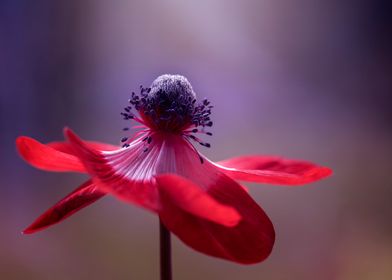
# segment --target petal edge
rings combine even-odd
[[[332,170],[326,167],[318,166],[310,162],[284,159],[276,157],[254,156],[241,156],[222,161],[215,163],[218,168],[229,176],[236,180],[263,183],[282,185],[301,185],[317,181],[329,176],[332,174]]]
[[[64,220],[72,215],[103,197],[107,194],[100,190],[89,180],[76,189],[72,192],[66,196],[42,214],[29,226],[21,233],[25,234],[31,234],[45,229]]]

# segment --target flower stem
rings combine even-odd
[[[172,280],[171,258],[171,240],[170,233],[160,220],[160,270],[161,280]]]

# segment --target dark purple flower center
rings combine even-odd
[[[139,95],[133,92],[129,101],[130,105],[125,108],[121,114],[125,120],[134,120],[142,124],[147,129],[139,133],[144,134],[143,142],[145,142],[147,147],[144,151],[148,151],[148,146],[153,140],[153,135],[155,132],[172,133],[181,135],[188,141],[192,140],[205,147],[210,147],[210,144],[201,140],[194,134],[203,134],[211,136],[213,133],[205,131],[205,127],[211,127],[213,123],[210,118],[212,106],[206,98],[202,102],[196,103],[196,95],[193,90],[191,85],[185,77],[180,75],[161,75],[152,84],[150,88],[145,88],[141,85]],[[131,141],[128,137],[123,137],[121,140],[123,147],[128,147]],[[133,108],[137,111],[138,115],[133,114]],[[203,162],[201,155],[200,157],[201,162]],[[124,130],[129,130],[129,128],[124,128]]]
[[[140,95],[133,92],[129,101],[130,105],[125,108],[125,112],[121,113],[126,120],[133,119],[137,120],[135,115],[132,113],[132,109],[136,109],[145,125],[155,131],[178,133],[182,133],[187,129],[199,127],[211,127],[213,124],[210,117],[212,107],[207,99],[198,104],[196,102],[196,95],[193,90],[191,85],[185,77],[178,75],[161,75],[152,84],[150,88],[140,87]]]

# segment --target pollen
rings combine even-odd
[[[164,74],[155,79],[152,83],[148,96],[152,98],[159,98],[159,92],[164,93],[167,97],[169,99],[173,101],[178,99],[189,100],[191,101],[196,100],[196,95],[190,83],[185,76],[177,75]]]
[[[196,96],[189,81],[185,77],[178,75],[166,75],[168,74],[160,76],[154,80],[150,88],[147,90],[146,101],[142,109],[141,115],[151,126],[157,130],[169,132],[180,132],[187,127],[192,124],[192,119],[196,101]]]

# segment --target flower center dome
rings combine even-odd
[[[210,118],[211,110],[213,107],[206,98],[201,103],[196,103],[196,95],[190,83],[184,76],[178,75],[172,75],[166,74],[160,76],[153,81],[150,88],[140,87],[140,95],[133,92],[129,102],[132,106],[127,106],[121,114],[126,121],[132,119],[146,126],[153,131],[166,132],[182,134],[188,129],[192,129],[194,133],[198,131],[197,127],[211,127],[213,124]],[[133,108],[138,112],[139,116],[132,113]]]
[[[196,100],[196,95],[191,85],[185,76],[178,75],[174,75],[166,74],[160,76],[153,81],[150,88],[150,91],[148,95],[151,98],[159,98],[163,96],[167,97],[168,99],[175,100],[179,99],[190,100]]]
[[[189,81],[183,76],[179,75],[166,75],[168,74],[160,76],[154,80],[147,92],[146,101],[142,109],[141,116],[148,124],[148,126],[156,130],[171,132],[179,132],[190,126],[192,123],[192,118],[195,106],[196,96]]]

